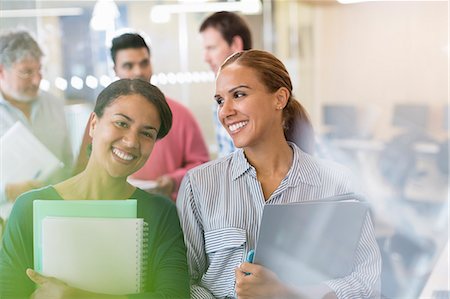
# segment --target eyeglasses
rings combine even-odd
[[[40,69],[36,69],[32,70],[30,69],[28,70],[14,70],[15,73],[19,78],[24,79],[28,79],[33,78],[36,76],[42,76],[42,70]]]

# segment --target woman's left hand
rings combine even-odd
[[[301,298],[300,294],[296,294],[279,280],[275,273],[262,266],[245,262],[240,265],[235,271],[236,277],[236,284],[235,288],[239,299],[258,298]]]
[[[39,286],[30,297],[32,299],[52,299],[73,298],[72,294],[73,294],[75,289],[70,287],[65,283],[55,278],[51,277],[47,277],[31,269],[27,269],[26,273],[31,280]]]

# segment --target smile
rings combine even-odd
[[[229,129],[232,133],[245,126],[248,124],[248,121],[241,121],[243,122],[239,122],[228,126]]]
[[[116,148],[113,148],[112,152],[118,157],[123,160],[128,161],[130,161],[136,158],[135,156],[128,153],[120,150]]]

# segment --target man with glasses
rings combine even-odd
[[[67,166],[49,179],[53,183],[63,178],[69,173],[68,169],[71,161],[71,152],[64,111],[64,102],[39,89],[42,77],[41,68],[42,50],[30,34],[25,31],[11,31],[0,34],[0,136],[4,135],[18,120],[33,133],[58,159]],[[29,190],[42,186],[44,182],[32,180],[21,182],[10,183],[2,181],[0,185],[0,203],[7,201],[14,201],[18,195]]]

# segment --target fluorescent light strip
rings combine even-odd
[[[5,18],[33,17],[56,16],[75,16],[80,15],[84,12],[82,8],[49,8],[45,9],[29,9],[7,10],[0,10],[0,17]]]
[[[215,74],[211,71],[196,71],[194,72],[180,72],[174,73],[174,72],[154,74],[151,78],[151,83],[158,86],[161,85],[169,85],[188,84],[214,82],[215,80]],[[110,77],[106,75],[103,75],[98,78],[92,75],[88,75],[84,80],[77,76],[72,76],[69,80],[58,76],[54,81],[54,86],[58,89],[65,91],[70,86],[77,90],[81,90],[87,87],[94,89],[99,87],[104,88],[114,81],[118,80],[118,77]],[[40,83],[40,88],[43,90],[48,91],[52,85],[47,79],[42,79]]]
[[[205,3],[195,3],[173,4],[161,5],[157,5],[152,9],[160,10],[165,13],[177,13],[200,12],[213,12],[225,10],[232,11],[242,11],[246,9],[250,11],[257,11],[258,5],[256,4],[260,1],[245,1],[241,2],[227,2]],[[248,9],[250,4],[255,5],[255,9]]]
[[[262,5],[260,0],[243,0],[235,2],[217,2],[213,3],[209,2],[205,3],[193,3],[169,4],[155,5],[152,9],[150,15],[151,19],[155,22],[167,22],[169,19],[171,14],[187,13],[200,12],[208,12],[206,13],[221,11],[239,11],[245,14],[259,14],[262,10]]]
[[[368,2],[383,2],[387,3],[392,2],[427,2],[425,1],[432,2],[430,1],[437,2],[448,2],[448,0],[337,0],[338,3],[343,4],[352,4]]]

